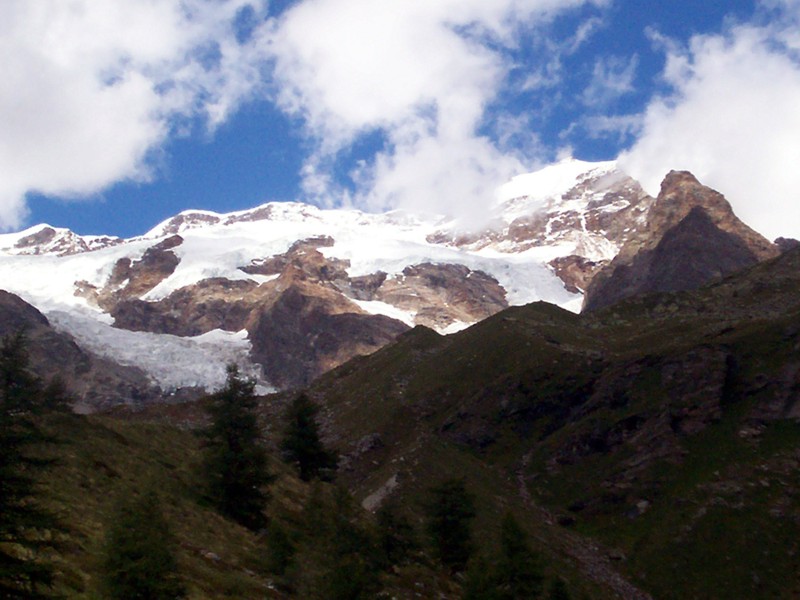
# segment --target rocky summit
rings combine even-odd
[[[781,250],[738,219],[726,199],[719,193],[703,185],[690,173],[672,171],[665,178],[659,195],[648,214],[647,219],[629,238],[613,261],[598,274],[587,290],[584,305],[586,311],[610,305],[624,298],[646,293],[695,289],[711,281],[736,272],[763,260],[775,257]]]

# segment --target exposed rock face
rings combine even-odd
[[[111,307],[110,314],[115,318],[115,326],[133,331],[146,331],[183,336],[197,336],[215,329],[222,329],[228,331],[240,331],[245,328],[250,313],[258,304],[262,297],[257,284],[249,281],[233,281],[222,278],[204,280],[196,285],[183,288],[171,294],[163,300],[152,302],[145,301],[138,298],[122,299]]]
[[[119,259],[114,265],[113,270],[105,286],[101,290],[86,282],[78,282],[76,294],[84,296],[97,305],[113,313],[119,304],[132,299],[137,299],[149,292],[174,272],[180,261],[172,250],[184,241],[179,235],[173,235],[147,249],[140,260],[132,261],[128,258]]]
[[[715,279],[720,278],[778,254],[778,248],[740,221],[722,195],[700,184],[689,172],[671,172],[663,182],[661,192],[648,217],[646,225],[634,234],[610,265],[597,275],[588,287],[583,310],[592,310],[606,306],[633,295],[646,293],[695,289]]]
[[[74,409],[82,413],[120,404],[136,404],[161,399],[161,391],[151,386],[148,376],[139,369],[119,365],[110,360],[98,357],[80,348],[70,336],[54,330],[45,316],[32,306],[13,294],[0,290],[0,336],[10,335],[20,331],[24,332],[28,341],[28,350],[32,370],[46,381],[57,375],[65,384],[71,396],[75,399]]]
[[[577,294],[587,289],[590,283],[599,270],[609,263],[606,261],[595,262],[579,255],[570,255],[554,259],[549,263],[558,277],[564,282],[567,290]]]
[[[800,240],[795,239],[791,238],[780,237],[775,240],[775,244],[781,252],[787,252],[796,248],[800,247]]]
[[[337,312],[337,308],[345,310],[336,299],[317,294],[317,290],[301,284],[296,284],[281,292],[277,298],[260,312],[251,317],[249,329],[253,345],[253,359],[269,368],[272,383],[280,387],[295,387],[305,385],[324,372],[345,362],[356,355],[369,354],[390,342],[409,327],[396,320],[380,315],[370,315],[351,311]]]
[[[409,324],[362,309],[355,301],[386,303],[414,315],[416,321],[444,328],[454,323],[478,321],[506,307],[505,292],[493,277],[460,265],[428,263],[407,267],[401,277],[388,278],[385,272],[352,278],[347,274],[348,262],[324,256],[319,249],[332,246],[333,240],[325,236],[295,242],[286,253],[257,260],[240,268],[247,273],[271,278],[263,283],[213,278],[178,290],[160,301],[146,301],[139,298],[172,272],[178,259],[170,250],[181,242],[177,235],[146,251],[141,261],[117,263],[106,288],[90,291],[115,319],[115,326],[134,331],[146,331],[185,336],[197,336],[215,329],[234,331],[247,330],[253,346],[252,358],[263,366],[270,382],[281,387],[293,387],[305,384],[323,372],[359,355],[375,351],[409,328]]]
[[[742,239],[715,226],[705,209],[695,206],[684,219],[665,233],[655,248],[640,250],[628,263],[612,264],[613,270],[607,278],[595,280],[587,295],[585,310],[592,310],[613,304],[620,300],[637,294],[695,289],[709,282],[757,263],[758,259]]]
[[[662,182],[660,194],[648,216],[648,236],[650,240],[649,245],[654,245],[664,232],[680,221],[696,206],[704,208],[715,225],[720,229],[741,239],[760,261],[775,257],[779,253],[775,246],[736,217],[730,205],[722,194],[701,184],[691,173],[683,171],[671,171]]]
[[[87,252],[124,243],[122,239],[111,236],[80,236],[69,230],[47,226],[40,226],[39,228],[17,240],[13,247],[5,250],[17,255],[31,255],[48,254],[60,256],[65,256]]]
[[[385,278],[372,290],[368,289],[369,282],[377,283],[376,275],[370,280],[360,280],[366,284],[361,287],[360,295],[364,300],[384,302],[415,314],[415,323],[437,329],[444,330],[454,322],[468,323],[481,320],[508,306],[503,289],[494,278],[480,271],[473,271],[462,265],[424,263],[405,267],[401,277]]]

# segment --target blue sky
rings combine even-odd
[[[530,171],[567,155],[586,160],[616,159],[654,193],[669,168],[688,169],[729,197],[745,220],[767,235],[800,235],[800,108],[800,2],[796,0],[699,1],[595,0],[280,0],[155,0],[147,4],[132,0],[7,0],[0,7],[0,49],[11,69],[0,81],[0,186],[0,227],[13,230],[43,221],[87,234],[138,235],[182,209],[197,208],[226,212],[274,200],[305,200],[325,206],[355,206],[369,211],[400,207],[458,213],[480,212],[496,187],[515,174]]]

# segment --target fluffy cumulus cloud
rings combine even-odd
[[[689,169],[703,182],[725,193],[741,218],[768,237],[783,235],[800,237],[800,71],[800,3],[796,0],[770,0],[763,3],[757,22],[732,26],[721,35],[695,36],[684,49],[673,44],[669,47],[665,78],[672,92],[652,101],[643,116],[643,128],[638,140],[621,159],[626,170],[643,181],[651,193],[657,193],[660,182],[669,169]]]
[[[212,129],[260,85],[260,70],[266,45],[265,31],[242,26],[249,15],[251,22],[266,12],[265,0],[36,0],[4,0],[0,5],[0,55],[4,57],[0,83],[0,219],[0,228],[17,227],[25,214],[25,196],[32,192],[64,197],[92,194],[115,182],[128,179],[147,179],[151,174],[152,155],[169,136],[194,119],[203,118]]]
[[[602,0],[305,0],[284,13],[274,25],[272,44],[277,101],[288,112],[304,119],[309,136],[317,143],[305,169],[307,191],[377,209],[400,206],[461,213],[491,196],[495,187],[523,168],[520,155],[502,149],[502,141],[481,134],[489,116],[488,109],[513,68],[508,53],[514,49],[520,28],[528,31],[568,10],[587,4],[602,5]],[[383,147],[350,173],[356,187],[335,190],[336,177],[330,177],[338,156],[365,135],[380,132]]]

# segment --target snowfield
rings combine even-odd
[[[605,260],[619,251],[613,244],[587,238],[571,243],[560,242],[519,251],[503,243],[485,244],[477,250],[428,241],[434,233],[456,231],[455,222],[440,215],[413,215],[398,211],[373,215],[354,210],[326,210],[298,203],[270,203],[250,210],[224,214],[207,211],[186,211],[160,224],[141,237],[124,240],[94,236],[81,237],[65,229],[49,228],[56,231],[55,239],[45,244],[16,249],[18,241],[40,233],[50,226],[38,225],[22,232],[0,235],[0,287],[16,294],[42,311],[56,328],[71,334],[86,348],[124,364],[139,366],[150,374],[154,382],[167,390],[183,386],[218,387],[225,379],[225,364],[234,361],[250,374],[259,372],[247,359],[250,344],[242,332],[215,332],[196,338],[124,331],[112,327],[111,317],[76,293],[79,282],[103,288],[119,259],[140,260],[147,249],[177,232],[184,241],[172,250],[181,259],[174,273],[141,298],[146,301],[158,301],[179,289],[212,277],[254,281],[260,285],[274,277],[247,274],[239,268],[287,251],[295,241],[324,235],[333,239],[333,245],[319,248],[326,257],[349,261],[349,275],[358,276],[383,271],[390,276],[399,276],[407,266],[426,262],[458,264],[490,274],[506,289],[508,303],[518,305],[544,300],[576,312],[580,310],[582,295],[568,292],[546,263],[555,258],[575,253],[580,243],[582,255]],[[588,163],[568,159],[537,172],[517,177],[499,189],[494,202],[493,223],[506,228],[516,217],[528,215],[549,203],[587,202],[562,197],[588,174],[613,181],[620,176],[614,163]],[[357,301],[358,306],[369,313],[387,315],[413,326],[415,315],[385,303]],[[453,323],[439,333],[451,333],[467,327],[470,323]],[[72,243],[76,253],[59,256],[52,252],[64,252]]]

